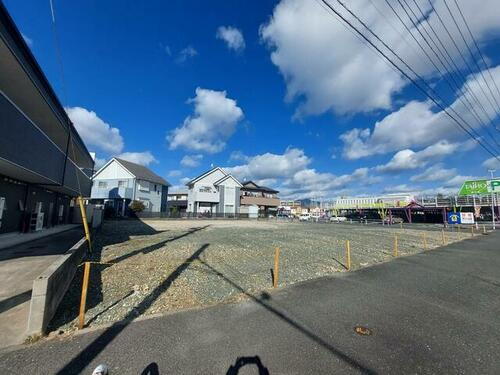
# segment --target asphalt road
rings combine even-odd
[[[390,262],[333,277],[318,279],[288,287],[267,295],[260,295],[247,302],[182,312],[91,332],[64,339],[49,340],[21,349],[0,354],[0,374],[63,374],[90,373],[96,365],[103,362],[109,364],[112,374],[337,374],[359,373],[428,374],[442,373],[465,374],[500,374],[500,231],[495,234],[481,236],[439,249],[411,256],[398,258]],[[369,328],[371,335],[358,335],[353,329],[359,325]],[[234,282],[221,273],[220,282]]]

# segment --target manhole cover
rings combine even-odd
[[[361,326],[356,326],[354,329],[354,330],[357,334],[367,336],[372,335],[372,331],[369,328]]]

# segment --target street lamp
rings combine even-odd
[[[491,201],[492,219],[492,225],[494,231],[495,229],[495,196],[492,188],[491,195]],[[494,176],[495,175],[493,175],[496,170],[495,170],[492,169],[487,171],[491,174],[491,180],[493,180]],[[491,185],[491,182],[490,183]]]

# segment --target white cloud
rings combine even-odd
[[[443,111],[436,111],[432,102],[428,101],[423,102],[411,101],[398,110],[391,113],[376,123],[373,130],[355,128],[341,135],[340,139],[344,142],[343,156],[348,159],[356,159],[372,155],[390,152],[413,146],[426,146],[444,139],[453,140],[462,138],[466,136],[463,130]],[[476,120],[472,113],[459,98],[465,98],[463,94],[448,107],[447,111],[453,114],[452,109],[457,113],[478,132],[482,130],[481,123]],[[492,107],[480,92],[479,84],[481,77],[479,73],[467,78],[469,85],[490,118],[495,118],[496,114]],[[498,86],[500,84],[500,65],[490,70]],[[477,112],[481,113],[480,106],[471,99]],[[481,141],[492,143],[489,138],[485,137]],[[500,98],[496,99],[500,102]]]
[[[195,98],[189,100],[188,103],[194,103],[194,114],[186,118],[181,126],[173,130],[167,137],[170,144],[170,149],[175,149],[181,147],[199,152],[214,153],[220,152],[225,147],[227,139],[235,132],[237,124],[244,116],[241,108],[237,106],[237,102],[227,97],[226,91],[216,91],[207,89],[197,88]]]
[[[288,148],[284,154],[277,154],[267,153],[250,157],[249,158],[246,164],[233,167],[225,168],[228,172],[233,174],[238,178],[242,180],[246,178],[249,180],[253,179],[258,180],[273,178],[288,178],[292,176],[297,172],[307,167],[311,161],[311,159],[305,155],[304,151],[296,148]]]
[[[183,177],[185,178],[181,178],[180,181],[182,185],[184,185],[190,181],[192,179],[188,177]]]
[[[182,172],[179,170],[172,170],[166,175],[169,177],[178,177],[182,175]]]
[[[216,38],[225,41],[228,48],[238,52],[238,51],[242,51],[245,47],[245,41],[242,32],[238,29],[234,27],[228,26],[219,26],[216,33]]]
[[[375,166],[375,169],[380,172],[389,173],[420,168],[428,164],[428,162],[438,160],[459,150],[461,152],[469,150],[476,146],[476,142],[473,140],[462,142],[451,143],[444,140],[436,143],[420,151],[416,152],[410,149],[405,149],[397,152],[387,164]]]
[[[457,176],[457,171],[455,168],[449,169],[444,168],[442,164],[436,164],[426,169],[423,173],[413,176],[409,179],[412,181],[424,182],[425,181],[443,181],[447,180],[449,181],[453,179],[453,178]]]
[[[392,105],[392,96],[408,84],[384,60],[348,31],[338,19],[322,7],[318,2],[307,0],[281,0],[274,10],[269,22],[261,26],[260,35],[271,50],[271,60],[278,67],[286,83],[287,89],[286,100],[302,99],[298,109],[297,115],[317,114],[332,110],[339,114],[358,112],[365,112],[377,109],[390,109]],[[394,49],[396,53],[419,73],[427,78],[438,75],[434,68],[424,57],[422,52],[387,5],[376,1],[379,12],[373,5],[374,1],[352,0],[346,5],[359,16]],[[497,10],[497,0],[486,0],[481,2],[481,7],[476,7],[472,1],[463,1],[461,5],[475,36],[480,40],[500,29],[500,14]],[[445,33],[435,13],[426,0],[420,4],[429,21],[441,36]],[[448,37],[443,39],[448,51],[456,63],[461,64],[458,54]],[[440,15],[446,16],[447,11],[442,0],[432,2]],[[462,51],[466,49],[457,30],[450,28],[455,41]],[[334,1],[332,5],[348,18],[353,19]],[[418,28],[427,28],[427,24],[420,19],[416,23]],[[413,30],[416,38],[421,39],[417,31]],[[423,41],[419,40],[420,44],[427,48]]]
[[[497,159],[500,158],[500,155],[496,156],[498,157],[492,157],[486,160],[482,163],[482,165],[485,169],[496,170],[500,170],[500,161]]]
[[[249,159],[250,158],[243,153],[244,152],[238,151],[232,151],[229,158],[230,161],[242,161],[247,162]]]
[[[94,161],[95,162],[94,166],[94,170],[97,171],[106,164],[107,160],[103,158],[98,158],[96,157]]]
[[[192,58],[198,55],[198,51],[195,49],[190,45],[180,51],[175,61],[176,63],[181,64],[183,63],[190,58]],[[171,52],[169,47],[168,50],[166,48],[167,55],[170,51]]]
[[[67,113],[86,145],[107,153],[116,154],[122,152],[124,145],[123,139],[118,128],[114,128],[97,116],[98,115],[94,112],[81,107],[66,107],[65,109]]]
[[[117,155],[117,157],[131,162],[145,166],[147,166],[151,164],[152,163],[158,163],[158,161],[149,150],[144,152],[125,152],[121,154]]]
[[[414,186],[410,186],[406,184],[400,184],[398,185],[390,186],[386,186],[383,190],[384,193],[412,193],[417,192],[419,188]]]
[[[182,158],[180,164],[184,167],[196,167],[200,165],[202,158],[203,160],[203,155],[201,154],[197,154],[195,155],[187,155]]]
[[[33,45],[33,40],[27,36],[23,33],[21,33],[21,34],[27,45],[31,48]]]
[[[289,148],[282,154],[267,153],[249,157],[246,164],[225,168],[227,172],[231,173],[241,180],[253,180],[258,184],[267,185],[280,191],[280,197],[295,198],[321,197],[330,196],[353,186],[364,186],[380,182],[380,178],[369,175],[369,168],[360,168],[351,173],[338,176],[331,173],[323,173],[309,167],[312,161],[300,148]]]

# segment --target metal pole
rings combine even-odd
[[[495,222],[495,208],[494,210],[495,204],[495,198],[493,190],[491,192],[491,202],[492,220],[492,227],[494,231],[496,229]],[[491,175],[491,179],[492,181],[494,177],[493,174],[496,170],[488,170],[488,171]]]

